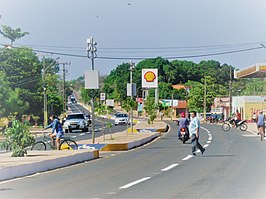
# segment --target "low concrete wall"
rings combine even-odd
[[[0,181],[33,174],[54,169],[71,165],[80,162],[82,162],[98,158],[99,156],[99,150],[89,151],[85,150],[81,151],[65,151],[64,152],[60,151],[29,151],[28,157],[10,157],[10,153],[6,154],[1,154],[0,180]],[[9,165],[8,161],[14,164]]]

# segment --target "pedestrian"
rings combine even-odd
[[[196,155],[196,148],[200,149],[202,156],[205,150],[199,142],[199,134],[200,122],[198,118],[196,117],[196,113],[197,112],[193,111],[191,113],[191,121],[189,127],[189,129],[191,140],[192,153],[195,157]]]
[[[263,141],[265,134],[265,115],[264,115],[262,110],[260,111],[259,112],[257,125],[259,132],[258,134],[261,134],[261,141]]]
[[[64,134],[63,127],[62,129],[62,124],[60,123],[59,118],[55,115],[54,114],[50,116],[50,120],[53,122],[47,126],[44,130],[50,128],[52,128],[52,133],[51,131],[50,137],[52,141],[53,146],[55,146],[55,142],[54,137],[56,137],[56,144],[57,150],[61,149],[59,148],[60,144],[60,140]]]

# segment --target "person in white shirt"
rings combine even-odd
[[[189,127],[189,131],[191,139],[192,154],[195,156],[196,156],[196,148],[199,148],[201,152],[202,156],[205,150],[199,142],[199,134],[200,122],[198,118],[196,117],[196,113],[197,112],[193,111],[191,113],[191,121]]]

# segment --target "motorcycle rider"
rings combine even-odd
[[[185,118],[185,114],[183,111],[181,114],[181,118],[178,119],[178,139],[181,139],[181,134],[180,132],[181,128],[185,128],[186,129],[186,133],[189,134],[188,128],[189,124],[189,122],[187,118]]]
[[[236,113],[234,121],[233,119],[234,125],[233,127],[237,128],[238,121],[239,123],[241,120],[241,115],[239,111],[238,110],[237,108]]]

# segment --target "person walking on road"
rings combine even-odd
[[[52,115],[51,117],[50,115],[50,120],[53,122],[47,126],[44,130],[50,128],[52,128],[52,133],[50,135],[51,141],[52,139],[53,146],[55,146],[55,142],[54,137],[56,137],[56,144],[57,150],[59,150],[60,142],[60,140],[64,134],[64,132],[61,124],[58,117],[56,115]]]
[[[205,150],[199,142],[199,134],[200,122],[198,118],[196,117],[196,113],[197,112],[193,111],[191,113],[191,121],[189,127],[189,129],[191,140],[192,153],[195,157],[196,155],[196,148],[200,149],[202,156]]]
[[[259,132],[258,134],[262,135],[261,136],[261,140],[262,142],[265,136],[265,115],[264,115],[262,110],[259,112],[257,125]]]

